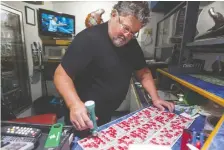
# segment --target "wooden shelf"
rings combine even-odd
[[[43,44],[44,45],[55,45],[62,46],[66,46],[70,45],[71,41],[72,40],[42,40]]]
[[[177,77],[176,76],[169,73],[164,69],[163,70],[161,69],[157,69],[157,71],[166,76],[176,81],[186,87],[192,90],[205,97],[212,101],[213,101],[218,104],[224,107],[224,100],[223,98],[216,95],[207,91],[206,91],[203,89],[188,82]]]

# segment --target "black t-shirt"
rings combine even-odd
[[[79,33],[74,39],[70,45],[62,60],[61,64],[64,69],[69,76],[74,79],[74,83],[78,93],[82,101],[93,100],[100,105],[101,104],[108,105],[114,111],[121,103],[124,100],[127,93],[131,77],[133,71],[141,69],[146,66],[144,58],[143,53],[136,39],[131,40],[129,43],[124,46],[120,47],[115,47],[109,37],[108,32],[108,22],[102,24],[88,28]]]

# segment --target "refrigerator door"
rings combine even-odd
[[[23,24],[22,17],[22,13],[19,11],[9,7],[1,3],[1,84],[1,88],[2,106],[9,108],[14,114],[18,114],[31,104],[30,89],[28,73],[28,68],[26,52],[24,40]]]

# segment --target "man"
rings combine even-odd
[[[57,27],[60,26],[67,26],[67,24],[61,23],[58,24],[57,21],[57,17],[53,16],[49,23],[48,31],[53,32],[57,32]]]
[[[69,111],[68,110],[69,115],[65,119],[67,123],[71,122],[77,130],[83,130],[94,127],[91,120],[90,120],[83,102],[90,100],[94,100],[96,104],[96,108],[95,111],[98,118],[98,125],[104,124],[110,121],[112,112],[118,108],[126,96],[132,74],[135,71],[144,88],[150,93],[154,105],[162,110],[166,107],[171,111],[174,109],[174,105],[159,98],[156,90],[150,70],[146,66],[143,54],[139,45],[136,39],[136,35],[143,26],[148,22],[149,13],[148,2],[127,2],[118,2],[114,7],[111,14],[111,18],[108,22],[88,28],[78,34],[69,47],[61,63],[55,71],[54,82],[59,93],[63,96]]]

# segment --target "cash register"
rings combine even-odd
[[[4,150],[47,150],[50,148],[45,148],[45,143],[48,137],[49,132],[51,128],[51,125],[33,124],[18,123],[6,121],[2,121],[1,124],[1,149]],[[59,146],[49,149],[53,150],[70,149],[69,142],[69,137],[73,131],[73,130],[72,126],[63,126],[62,133],[60,138],[60,142]]]

